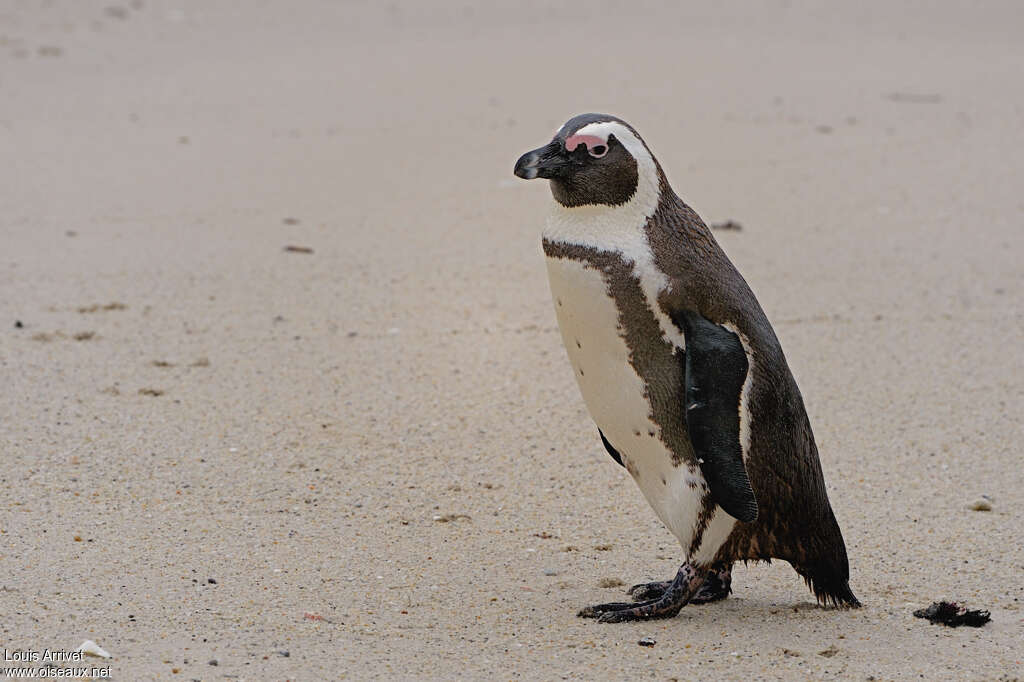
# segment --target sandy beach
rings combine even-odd
[[[1024,173],[1023,11],[1018,3],[850,3],[829,9],[803,2],[728,3],[683,7],[653,3],[399,3],[14,0],[0,3],[0,397],[0,646],[10,651],[72,650],[88,639],[107,650],[113,679],[251,680],[402,679],[693,679],[1012,680],[1024,677]],[[743,229],[715,232],[771,318],[806,401],[862,610],[823,609],[785,562],[737,567],[729,600],[685,608],[675,619],[607,626],[575,617],[583,605],[620,599],[630,584],[672,576],[684,555],[625,472],[606,455],[580,397],[556,327],[538,238],[551,197],[545,185],[511,176],[517,156],[546,142],[567,118],[589,110],[617,114],[641,131],[678,193],[710,223],[735,220]],[[991,610],[992,622],[979,629],[934,626],[911,613],[941,598]],[[991,511],[968,508],[985,495]]]

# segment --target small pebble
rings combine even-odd
[[[208,665],[213,666],[217,666],[219,665],[217,659],[210,659],[212,660],[208,661]]]
[[[650,637],[644,637],[638,641],[638,645],[648,647],[652,647],[656,644],[656,640]]]
[[[976,511],[991,511],[992,507],[991,500],[984,496],[982,496],[973,501],[969,506],[969,509]]]
[[[24,327],[23,323],[19,320],[16,320],[14,324],[14,328],[20,329]]]
[[[546,576],[554,576],[558,575],[558,571],[548,568],[550,569],[544,569],[542,573]]]

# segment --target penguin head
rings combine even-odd
[[[563,206],[572,208],[583,206],[620,206],[631,201],[643,185],[657,187],[660,171],[655,160],[640,137],[630,125],[614,116],[603,114],[582,114],[572,118],[564,124],[548,144],[522,155],[515,165],[514,174],[523,179],[548,179],[554,199]]]

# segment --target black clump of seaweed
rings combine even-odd
[[[933,624],[939,623],[952,627],[966,626],[975,627],[981,627],[991,620],[989,610],[972,610],[963,605],[956,602],[940,601],[942,602],[934,602],[926,608],[917,610],[912,614],[916,617],[928,619]]]

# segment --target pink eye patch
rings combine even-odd
[[[592,151],[599,146],[607,148],[607,141],[597,136],[591,135],[580,135],[576,134],[566,138],[565,145],[567,151],[572,152],[576,149],[578,145],[582,144]]]

